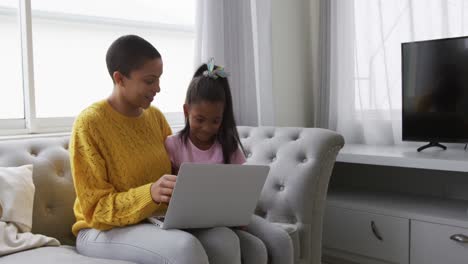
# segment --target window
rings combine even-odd
[[[467,1],[461,0],[390,0],[386,1],[364,0],[355,0],[353,5],[354,29],[354,43],[355,63],[354,67],[355,109],[364,110],[401,110],[401,43],[413,41],[464,36],[468,33],[468,19],[466,15],[468,8]]]
[[[376,145],[385,145],[402,144],[402,99],[401,44],[405,42],[464,36],[468,35],[468,20],[466,14],[468,10],[468,2],[464,0],[354,0],[347,1],[330,0],[329,10],[330,20],[329,28],[330,38],[330,60],[329,76],[330,94],[328,114],[328,127],[336,130],[346,138],[347,142]]]
[[[22,84],[21,51],[20,33],[18,20],[19,14],[19,6],[17,1],[13,0],[8,0],[0,2],[0,34],[3,38],[0,42],[0,72],[2,76],[2,84],[0,98],[0,126],[8,126],[11,128],[20,128],[24,127],[24,109]]]
[[[21,71],[16,74],[16,79],[10,81],[11,90],[1,92],[1,100],[7,100],[18,109],[14,115],[5,116],[3,108],[0,119],[7,120],[15,118],[26,119],[26,123],[32,123],[25,132],[69,131],[75,116],[92,103],[107,97],[114,88],[105,63],[105,54],[112,41],[124,34],[136,34],[151,42],[161,53],[164,64],[164,73],[161,80],[161,91],[155,99],[154,104],[164,112],[170,124],[176,126],[183,123],[182,107],[186,90],[194,70],[193,66],[195,31],[194,32],[195,1],[187,1],[182,5],[172,1],[156,0],[102,0],[98,1],[86,0],[77,1],[45,0],[37,1],[24,0],[26,10],[30,4],[31,13],[24,13],[31,18],[29,24],[20,29],[31,31],[32,52],[27,61],[32,65],[32,73],[34,82],[27,87],[23,87]],[[19,43],[20,27],[14,23],[16,19],[14,10],[18,10],[18,3],[14,1],[1,2],[0,6],[9,12],[0,12],[1,25],[0,32],[7,31],[7,42],[0,44],[3,50],[5,45],[21,47]],[[7,52],[8,64],[0,60],[0,69],[6,68],[10,71],[14,71],[13,62],[21,66],[21,50],[15,57],[11,49]],[[31,89],[30,97],[32,107],[30,115],[25,115],[20,101],[30,102],[30,98],[23,96],[23,90]],[[11,22],[5,30],[3,20]],[[15,78],[14,74],[7,71],[9,78]],[[0,129],[11,128],[0,123]],[[9,112],[13,107],[8,107]]]

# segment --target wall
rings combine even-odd
[[[312,48],[311,27],[315,20],[311,18],[311,9],[315,4],[316,0],[293,0],[289,1],[279,0],[272,0],[272,30],[273,92],[275,113],[275,124],[278,126],[302,126],[309,127],[313,125],[313,99],[312,80],[313,71],[311,63],[315,45]]]

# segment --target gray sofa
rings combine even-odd
[[[256,210],[256,214],[284,228],[290,235],[294,245],[295,264],[319,264],[321,260],[321,248],[322,222],[328,183],[337,154],[344,144],[343,137],[333,131],[316,128],[270,127],[237,127],[247,155],[247,164],[268,164],[272,167]],[[33,180],[36,187],[33,216],[33,233],[39,233],[59,239],[63,246],[59,247],[43,247],[9,255],[0,258],[0,263],[85,263],[89,264],[124,263],[129,262],[89,258],[78,254],[73,247],[75,239],[71,232],[71,225],[75,222],[72,208],[75,197],[70,167],[68,148],[69,136],[7,140],[0,141],[0,166],[7,167],[34,164]]]

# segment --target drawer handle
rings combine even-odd
[[[450,235],[450,239],[460,243],[468,243],[468,237],[462,234],[455,234],[451,236]]]
[[[378,240],[383,241],[383,239],[381,235],[380,234],[380,233],[377,228],[374,221],[371,221],[371,228],[374,235]]]

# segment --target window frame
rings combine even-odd
[[[24,136],[35,134],[61,133],[70,134],[75,117],[60,117],[38,118],[36,114],[35,93],[33,45],[31,0],[19,0],[18,23],[21,39],[22,83],[24,106],[24,119],[0,119],[0,136],[3,138],[7,137]],[[96,24],[106,24],[130,27],[147,28],[170,31],[182,34],[195,35],[195,28],[188,26],[139,21],[132,20],[82,15],[66,15],[56,12],[35,11],[36,15],[42,18],[55,19],[62,21],[69,21]],[[173,131],[177,131],[183,127],[185,118],[183,112],[163,112],[166,118]]]

